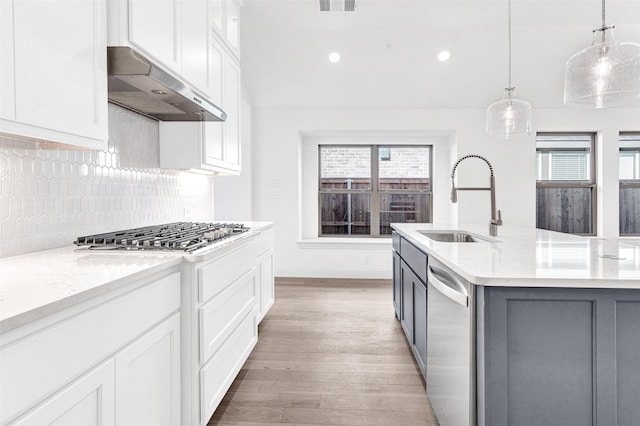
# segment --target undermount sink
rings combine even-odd
[[[419,233],[435,241],[442,242],[466,243],[477,242],[497,242],[497,240],[462,231],[452,231],[430,230],[418,230]]]

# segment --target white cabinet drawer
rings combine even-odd
[[[47,327],[20,340],[0,348],[0,423],[12,418],[66,384],[71,378],[78,377],[172,313],[178,310],[180,305],[180,275],[176,272],[105,303],[89,308],[79,314]]]
[[[257,332],[256,313],[255,309],[246,316],[220,349],[203,368],[200,373],[201,403],[200,415],[201,424],[205,423],[211,416],[229,388],[257,342]]]
[[[199,309],[200,329],[200,361],[204,364],[219,348],[226,339],[231,335],[238,325],[257,304],[257,289],[256,268],[254,267],[220,294],[209,302]]]
[[[255,266],[256,252],[253,240],[240,243],[238,243],[239,247],[231,252],[209,263],[198,270],[198,288],[199,302],[202,303],[207,301],[224,290],[241,276]]]

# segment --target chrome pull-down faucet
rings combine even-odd
[[[451,175],[452,184],[451,197],[452,204],[457,202],[457,191],[464,190],[486,190],[490,191],[491,203],[491,217],[489,225],[489,234],[492,236],[497,236],[497,227],[503,224],[500,210],[496,211],[495,192],[495,180],[492,166],[488,160],[480,155],[472,154],[461,157],[456,162],[453,167]],[[488,166],[490,170],[490,183],[489,187],[460,187],[456,188],[455,183],[455,175],[456,169],[461,162],[468,158],[477,158],[483,160]]]

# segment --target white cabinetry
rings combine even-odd
[[[133,425],[176,426],[180,425],[180,399],[179,395],[180,379],[180,323],[179,312],[175,314],[119,353],[116,357],[116,425]]]
[[[114,361],[110,360],[95,368],[77,380],[13,424],[23,426],[31,425],[35,426],[54,425],[111,426],[115,425],[115,416]]]
[[[223,77],[224,79],[223,109],[227,114],[227,119],[224,125],[223,137],[224,147],[223,151],[226,168],[232,171],[240,172],[241,167],[241,138],[240,134],[241,130],[241,85],[240,66],[228,55],[225,62]],[[215,123],[208,123],[209,127]]]
[[[274,302],[274,232],[272,228],[263,231],[256,237],[257,255],[257,273],[259,297],[259,304],[258,323],[262,320]]]
[[[250,354],[257,341],[258,287],[256,265],[256,244],[253,236],[218,250],[211,260],[185,265],[183,270],[182,315],[183,351],[182,369],[183,425],[206,425]]]
[[[106,149],[108,136],[106,43],[106,8],[104,0],[73,1],[69,0],[2,0],[0,6],[0,132],[25,137],[63,143],[80,147]]]
[[[130,425],[134,424],[179,425],[180,411],[180,330],[179,321],[180,295],[180,275],[174,269],[118,290],[0,335],[0,424],[69,425]]]
[[[109,45],[124,45],[128,42],[154,57],[168,68],[177,72],[181,72],[182,12],[182,2],[178,0],[130,0],[126,1],[120,0],[109,0],[110,4],[117,4],[121,15],[117,21],[121,25],[119,34],[112,34],[111,30],[114,26],[111,22],[112,16],[109,17],[110,21]],[[119,37],[118,44],[112,44],[115,36]],[[127,11],[129,15],[126,20]]]
[[[239,42],[240,26],[240,4],[235,0],[209,0],[210,8],[210,23],[216,35],[238,59],[240,56],[240,46]]]
[[[222,174],[239,174],[241,167],[241,116],[240,69],[238,63],[215,41],[211,44],[212,72],[213,76],[211,80],[213,93],[220,87],[222,98],[221,107],[227,115],[227,122],[202,122],[198,123],[182,122],[160,122],[160,164],[162,168],[179,169],[200,169]],[[216,76],[221,76],[221,80],[216,80]]]
[[[182,0],[182,20],[183,24],[182,29],[182,76],[196,87],[201,89],[204,93],[210,96],[216,105],[220,106],[220,93],[217,98],[211,91],[210,84],[210,79],[215,78],[210,71],[211,63],[208,52],[210,29],[208,15],[208,2],[204,0]]]
[[[181,73],[187,80],[200,87],[208,97],[228,115],[225,123],[217,122],[191,123],[185,122],[160,122],[160,163],[163,168],[188,170],[192,169],[205,170],[220,174],[239,174],[241,170],[241,80],[239,57],[239,35],[240,7],[234,0],[188,0],[182,4],[182,64]],[[203,31],[203,20],[207,30]]]
[[[108,46],[129,46],[149,57],[166,70],[189,84],[191,88],[219,107],[222,102],[222,74],[220,58],[217,58],[211,48],[212,40],[211,14],[215,3],[208,0],[108,0],[109,21]]]

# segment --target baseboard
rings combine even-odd
[[[276,277],[297,277],[320,278],[342,278],[365,279],[392,279],[392,271],[388,269],[372,269],[374,268],[363,270],[344,270],[329,268],[301,268],[297,269],[276,269],[274,272]]]

